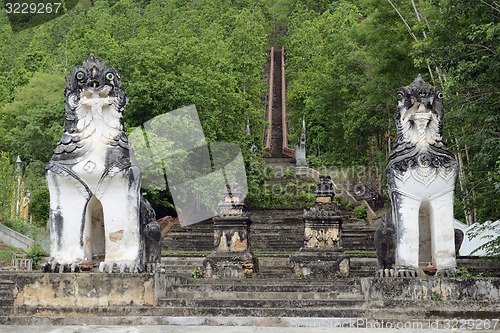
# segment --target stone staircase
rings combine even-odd
[[[367,322],[384,320],[386,322],[421,322],[450,320],[457,318],[492,320],[497,319],[500,306],[493,296],[488,300],[471,299],[464,305],[464,299],[458,296],[448,300],[431,299],[430,295],[420,295],[411,299],[407,298],[414,288],[413,279],[384,279],[377,282],[373,279],[359,278],[340,278],[333,280],[281,279],[252,279],[238,280],[226,279],[222,280],[177,278],[177,283],[165,285],[165,296],[158,299],[157,305],[74,306],[70,307],[53,305],[16,307],[10,315],[6,312],[0,314],[0,324],[33,325],[158,325],[163,324],[192,325],[281,326],[285,327],[313,322],[317,324],[332,321],[344,322],[350,319]],[[394,287],[397,294],[403,290],[404,295],[394,295],[384,290]],[[476,282],[472,281],[461,282],[463,286]],[[447,284],[451,281],[440,281]],[[383,286],[377,287],[380,282]]]
[[[293,171],[295,167],[295,159],[287,157],[264,157],[263,160],[265,162],[272,168],[277,179],[278,178],[283,177],[283,173],[286,171],[291,170]]]
[[[14,287],[14,282],[0,278],[0,316],[8,316],[11,312],[13,307],[14,301],[13,289]]]
[[[167,291],[167,297],[160,300],[159,304],[169,315],[182,316],[220,316],[243,317],[329,317],[362,316],[366,310],[364,306],[365,301],[360,285],[353,280],[340,279],[333,284],[329,281],[321,281],[291,280],[252,279],[242,280],[196,280],[186,285],[171,286]]]
[[[253,251],[267,253],[293,253],[303,246],[303,222],[302,218],[303,210],[289,209],[270,209],[268,210],[253,210],[249,211],[252,221],[250,240]],[[164,249],[171,251],[211,251],[213,247],[213,229],[211,221],[208,221],[186,227],[174,226],[164,241]],[[351,250],[374,251],[373,239],[374,229],[364,220],[356,219],[346,211],[341,211],[343,219],[343,241],[345,250]]]

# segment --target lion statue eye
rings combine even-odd
[[[114,78],[114,74],[110,72],[109,71],[106,75],[106,78],[110,81],[112,81]]]
[[[437,97],[439,99],[443,99],[444,95],[443,92],[439,91],[441,92],[438,92]]]
[[[398,94],[397,92],[396,98],[398,101],[402,101],[403,99],[403,95],[400,91]]]
[[[83,80],[85,77],[85,73],[82,71],[80,71],[76,73],[76,76],[77,80]]]

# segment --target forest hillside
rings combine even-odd
[[[64,119],[64,98],[65,76],[92,53],[119,72],[129,102],[124,119],[129,130],[154,117],[186,105],[195,104],[208,141],[228,141],[240,144],[245,158],[251,190],[255,196],[267,174],[261,160],[267,80],[266,66],[271,46],[285,46],[290,136],[290,147],[297,142],[303,118],[307,124],[308,159],[312,167],[347,168],[361,166],[375,168],[383,179],[388,154],[396,132],[393,116],[398,88],[410,84],[419,72],[426,81],[443,88],[445,95],[445,118],[444,137],[460,161],[461,171],[456,193],[456,217],[469,223],[500,219],[499,38],[500,5],[494,0],[469,1],[465,0],[235,0],[82,0],[62,16],[36,26],[19,29],[11,25],[5,11],[0,13],[0,208],[4,221],[9,219],[13,194],[16,186],[15,161],[19,155],[23,162],[24,186],[30,190],[30,213],[35,224],[43,227],[48,215],[48,192],[45,184],[44,169],[60,136]],[[149,192],[150,200],[171,208],[167,195]],[[249,151],[252,144],[260,150],[256,156]],[[251,129],[251,137],[244,134],[247,121]]]

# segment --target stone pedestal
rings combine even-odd
[[[294,171],[295,177],[303,177],[301,178],[307,177],[308,173],[308,166],[295,166]]]
[[[237,191],[231,192],[231,186],[234,189],[236,185],[233,182],[228,188],[224,201],[219,204],[220,214],[213,218],[214,238],[214,251],[203,261],[204,271],[204,277],[211,278],[236,278],[251,277],[256,269],[254,257],[250,249],[250,231],[251,219],[244,213],[244,206]]]
[[[326,278],[347,277],[349,273],[350,262],[349,257],[344,254],[342,246],[342,220],[339,214],[337,205],[332,201],[333,195],[333,185],[329,177],[320,177],[320,182],[317,186],[316,193],[316,204],[312,207],[304,212],[304,245],[291,259],[291,261],[295,275],[299,277]]]

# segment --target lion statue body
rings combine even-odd
[[[160,239],[160,229],[155,220],[155,214],[147,201],[140,196],[141,171],[135,159],[124,129],[123,113],[127,100],[121,88],[120,78],[113,67],[105,66],[103,62],[91,55],[81,66],[75,66],[67,80],[65,94],[65,125],[62,136],[47,167],[46,175],[50,194],[50,259],[46,266],[46,271],[76,271],[83,260],[105,257],[100,264],[100,271],[138,272],[149,268],[148,264],[159,263]]]
[[[389,157],[386,170],[392,205],[392,210],[376,234],[380,242],[395,242],[395,249],[379,251],[379,263],[383,263],[378,274],[384,276],[394,268],[396,276],[418,277],[421,267],[430,263],[436,267],[439,273],[445,276],[454,274],[456,267],[453,206],[455,184],[458,171],[458,167],[455,157],[448,149],[442,138],[443,117],[442,94],[440,89],[426,83],[419,74],[414,82],[400,90],[397,95],[398,105],[395,116],[397,128],[397,139],[393,150]],[[376,244],[377,250],[383,248],[384,244]],[[383,251],[388,259],[384,258]]]

